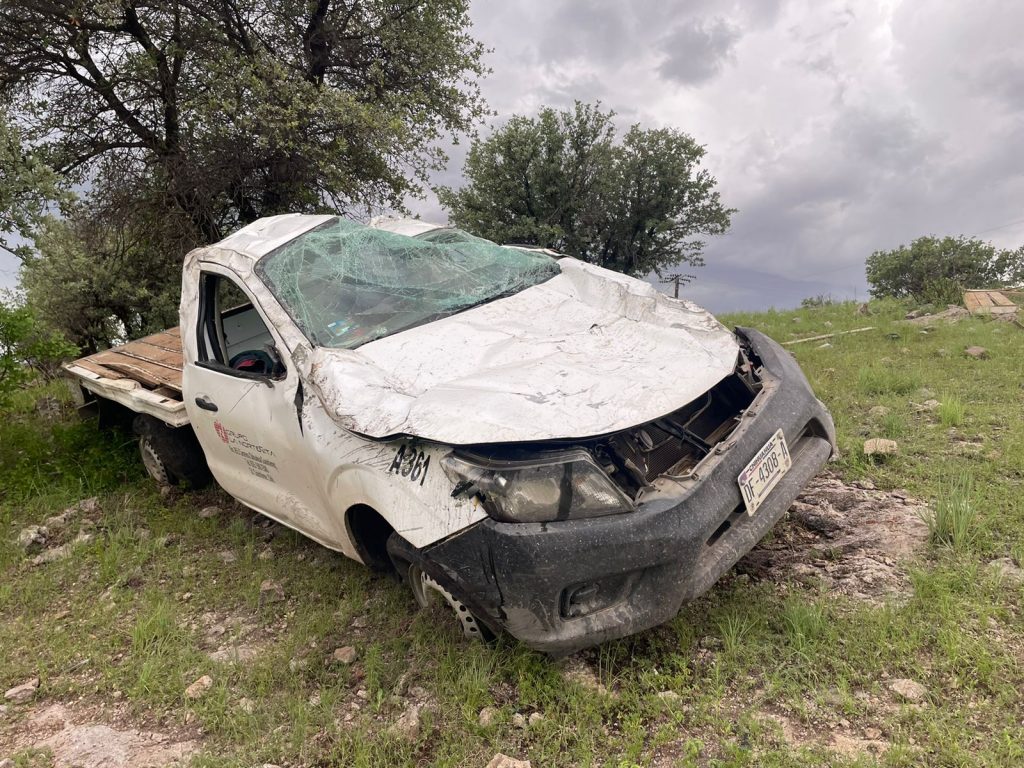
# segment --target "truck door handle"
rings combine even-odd
[[[205,410],[213,412],[217,412],[218,408],[216,404],[206,396],[195,397],[195,402],[198,407]]]

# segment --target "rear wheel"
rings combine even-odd
[[[177,480],[163,462],[150,437],[142,434],[139,439],[139,448],[143,464],[149,476],[161,486],[169,486],[177,484]]]
[[[209,484],[212,478],[200,445],[191,427],[172,428],[152,416],[138,415],[133,422],[134,431],[139,435],[139,448],[141,457],[148,474],[160,485],[175,485],[184,481],[191,489],[200,489]]]

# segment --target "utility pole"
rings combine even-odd
[[[679,296],[680,283],[686,284],[695,277],[695,276],[681,273],[670,273],[659,278],[659,282],[663,284],[667,284],[671,283],[673,286],[673,297],[678,300]]]

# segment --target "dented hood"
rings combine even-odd
[[[329,413],[342,427],[375,438],[406,434],[453,445],[589,437],[631,427],[660,417],[697,398],[733,371],[739,354],[736,338],[706,311],[688,302],[671,299],[644,282],[570,258],[562,258],[560,275],[509,297],[348,350],[315,347],[296,359],[305,379]]]

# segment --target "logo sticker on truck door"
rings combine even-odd
[[[250,441],[246,435],[227,428],[219,421],[214,421],[214,428],[217,434],[224,443],[228,445],[230,451],[244,460],[249,471],[252,475],[271,482],[276,482],[270,470],[278,468],[276,464],[272,459],[274,452],[270,449]]]

